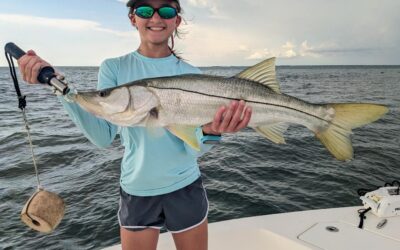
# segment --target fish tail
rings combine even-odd
[[[386,106],[373,104],[328,104],[328,107],[334,108],[334,117],[329,126],[325,130],[315,132],[316,136],[325,146],[335,158],[342,161],[351,160],[353,157],[353,150],[350,137],[352,133],[352,129],[374,122],[388,112],[388,108]]]

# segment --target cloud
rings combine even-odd
[[[318,60],[335,57],[334,53],[339,54],[352,51],[361,53],[367,50],[352,48],[344,48],[331,41],[326,41],[318,43],[310,43],[307,39],[301,42],[291,41],[286,41],[282,43],[277,43],[271,39],[260,41],[255,39],[251,36],[240,34],[230,29],[221,29],[217,26],[193,23],[184,28],[189,30],[183,41],[178,40],[176,49],[181,52],[183,57],[196,65],[240,65],[251,64],[257,61],[272,57],[276,57],[283,60],[289,60],[296,63],[300,60],[307,59],[306,61],[314,60]],[[257,42],[266,44],[266,47],[257,47]]]
[[[176,50],[183,52],[182,54],[185,59],[189,59],[189,62],[199,66],[214,65],[243,65],[243,55],[252,50],[248,46],[251,42],[251,37],[243,36],[238,37],[236,32],[229,29],[221,29],[218,27],[211,26],[194,23],[190,23],[183,28],[188,31],[183,40],[176,40]]]
[[[265,58],[274,56],[279,58],[278,63],[295,65],[300,64],[399,64],[400,52],[400,33],[398,29],[400,0],[385,0],[384,4],[373,1],[352,0],[350,5],[346,0],[328,1],[309,0],[305,2],[293,0],[275,1],[261,1],[239,0],[233,3],[232,0],[181,0],[185,18],[190,24],[183,26],[183,30],[188,33],[181,42],[177,39],[176,49],[191,63],[198,66],[219,65],[249,65]],[[50,51],[51,44],[57,44],[58,49],[71,52],[77,47],[92,51],[97,58],[65,56],[71,59],[62,65],[76,65],[85,60],[97,63],[100,59],[122,55],[127,49],[136,49],[140,42],[139,37],[126,20],[126,9],[121,6],[128,0],[111,0],[95,6],[91,11],[98,13],[95,20],[85,20],[88,12],[81,9],[81,1],[79,5],[67,4],[64,12],[60,11],[59,18],[40,17],[48,5],[44,6],[44,0],[36,0],[34,7],[29,8],[31,15],[10,15],[11,11],[3,8],[0,17],[0,39],[18,42],[23,46],[35,48],[39,46],[45,53],[52,54],[55,50]],[[46,37],[38,36],[43,30],[43,26],[47,29]]]
[[[27,27],[36,26],[48,27],[52,28],[61,29],[72,31],[80,31],[89,30],[108,33],[121,37],[131,37],[131,32],[125,32],[117,31],[101,27],[99,23],[93,21],[80,19],[65,19],[49,18],[33,16],[22,15],[12,14],[0,14],[0,22],[4,24],[4,23],[8,23],[22,25],[26,25]]]
[[[246,51],[246,52],[250,50],[247,45],[240,44],[242,45],[239,45],[238,49],[241,51]]]
[[[262,49],[264,50],[260,50],[258,51],[252,52],[252,54],[247,57],[246,58],[246,59],[251,60],[256,60],[266,58],[272,56],[273,56],[271,52],[267,49]]]
[[[400,34],[398,27],[400,16],[395,10],[400,6],[400,1],[385,0],[383,4],[374,1],[368,2],[357,0],[352,1],[351,4],[343,0],[333,1],[322,1],[312,0],[304,2],[292,0],[278,1],[261,1],[239,0],[234,2],[227,0],[190,0],[187,5],[192,8],[185,8],[197,15],[196,23],[203,31],[203,37],[198,38],[203,46],[202,53],[198,53],[197,58],[207,53],[210,61],[218,55],[224,55],[226,64],[230,65],[233,60],[237,65],[241,54],[242,64],[272,56],[279,57],[283,63],[330,64],[341,63],[354,64],[376,64],[387,58],[388,63],[394,63],[398,64],[400,56],[399,51]],[[210,4],[217,6],[217,10],[224,15],[227,19],[210,19],[205,9],[210,8]],[[197,41],[191,39],[190,43],[197,43]],[[220,50],[214,50],[212,46],[216,46]],[[219,45],[225,42],[225,46]],[[345,5],[349,7],[343,9]]]
[[[334,55],[335,54],[365,54],[374,53],[380,50],[380,48],[376,47],[375,48],[357,47],[359,48],[351,47],[342,47],[338,45],[335,43],[325,43],[321,44],[318,46],[310,46],[307,41],[304,41],[301,45],[300,52],[299,50],[299,55],[304,57],[305,56],[317,57]]]
[[[226,15],[222,14],[218,6],[217,5],[216,1],[206,0],[188,0],[189,5],[193,7],[206,9],[207,10],[212,14],[208,17],[211,17],[217,19],[228,19],[228,17]]]
[[[309,46],[307,41],[303,41],[300,48],[299,53],[300,56],[304,57],[308,56],[317,57],[319,56],[318,53],[313,52],[316,50],[313,47]]]
[[[297,55],[296,50],[295,52],[296,45],[295,45],[290,42],[286,42],[283,46],[282,44],[282,49],[281,54],[280,54],[277,56],[289,58],[296,57]]]
[[[218,9],[214,1],[202,0],[188,0],[189,4],[195,7],[204,8],[205,8],[209,9],[212,13],[217,14],[218,14]]]
[[[334,43],[330,42],[322,43],[318,45],[309,45],[307,39],[299,45],[289,41],[277,48],[268,49],[266,48],[252,51],[248,49],[242,51],[251,52],[245,59],[250,60],[256,60],[263,59],[269,57],[275,57],[284,59],[297,58],[319,58],[325,56],[331,56],[335,54],[365,53],[371,53],[375,52],[379,50],[378,48],[345,48],[341,47]],[[245,45],[240,45],[244,48],[249,48]]]
[[[97,22],[89,20],[79,19],[49,18],[44,17],[10,14],[0,14],[0,39],[6,42],[14,42],[26,50],[33,49],[45,60],[54,65],[67,65],[90,66],[98,65],[106,58],[113,57],[125,54],[135,49],[139,44],[140,40],[137,32],[133,31],[122,31],[109,29]],[[0,57],[0,65],[6,65],[6,61]],[[44,29],[46,33],[44,37],[43,33]]]
[[[343,54],[352,53],[371,53],[376,52],[380,50],[380,48],[340,48],[336,49],[318,49],[310,50],[310,52],[318,53],[319,54]]]
[[[289,58],[293,58],[299,56],[299,52],[296,48],[297,46],[293,43],[288,41],[284,44],[279,47],[281,48],[267,49],[263,49],[254,51],[248,56],[244,59],[251,60],[253,60],[264,59],[268,57]]]

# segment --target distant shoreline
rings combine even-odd
[[[278,65],[275,67],[280,68],[295,68],[314,67],[361,67],[376,67],[395,68],[400,67],[400,65],[359,65],[353,64],[355,65]],[[198,66],[194,65],[197,67],[206,69],[209,68],[246,68],[251,66],[247,66]],[[57,68],[97,68],[100,66],[54,66]],[[8,70],[8,66],[0,66],[0,69],[7,68]]]

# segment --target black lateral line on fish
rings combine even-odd
[[[348,130],[337,124],[336,124],[314,115],[297,109],[286,106],[279,105],[270,103],[268,103],[253,101],[243,99],[246,102],[250,103],[261,104],[279,107],[285,108],[297,111],[304,114],[311,116],[315,118],[326,122],[334,125],[345,130]],[[239,99],[221,96],[213,95],[205,93],[189,90],[182,89],[178,88],[167,88],[151,86],[146,86],[148,87],[158,89],[178,90],[181,91],[186,92],[203,95],[211,97],[221,98],[231,100],[237,100],[235,101],[243,100],[241,99]]]

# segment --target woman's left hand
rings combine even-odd
[[[234,133],[239,131],[247,126],[250,120],[252,111],[250,107],[246,107],[245,103],[242,99],[241,101],[232,101],[228,107],[222,105],[215,114],[213,122],[203,125],[202,128],[204,134],[220,135],[223,133]]]

